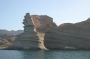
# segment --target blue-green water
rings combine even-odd
[[[65,51],[59,50],[61,51],[57,50],[59,51],[54,50],[56,51],[41,51],[43,50],[39,51],[24,51],[10,50],[0,50],[0,59],[90,59],[90,51]]]

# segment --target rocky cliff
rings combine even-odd
[[[53,21],[53,18],[50,17],[46,15],[29,15],[29,13],[27,13],[24,18],[23,22],[24,26],[24,32],[22,34],[18,35],[13,45],[13,47],[17,49],[17,48],[24,49],[90,49],[90,26],[89,28],[90,24],[90,18],[89,18],[85,21],[84,21],[77,23],[74,24],[70,23],[65,23],[61,25],[58,27],[57,26]]]
[[[71,34],[75,35],[73,34],[78,35],[81,36],[79,35],[89,37],[90,35],[89,36],[90,30],[90,26],[89,28],[90,24],[90,18],[87,19],[87,20],[73,24],[71,23],[65,23],[59,26],[58,29],[60,32],[73,33]]]
[[[11,46],[12,46],[12,45],[14,41],[16,36],[23,32],[23,30],[14,31],[13,29],[12,31],[4,30],[0,29],[0,49],[5,49]]]
[[[0,36],[0,49],[5,49],[9,47],[10,45],[11,47],[15,39],[15,36],[11,35],[3,34],[5,35]]]
[[[90,24],[90,18],[87,19],[87,20],[73,24],[71,23],[66,23],[62,24],[57,28],[61,31],[66,32],[82,32],[80,33],[86,32],[90,32],[90,26],[89,28]]]
[[[37,34],[39,41],[39,47],[42,49],[47,49],[45,45],[44,44],[45,42],[44,41],[45,39],[44,38],[46,34],[46,32],[48,32],[52,30],[52,29],[56,29],[57,27],[55,23],[54,23],[52,18],[46,15],[33,15],[31,16],[32,20],[32,21],[34,25],[34,29]]]
[[[20,49],[47,49],[44,44],[44,42],[45,32],[50,31],[53,29],[57,28],[56,24],[54,23],[52,18],[46,15],[29,15],[29,13],[27,13],[24,18],[23,22],[24,26],[24,32],[17,36],[17,37],[13,45],[13,48]]]
[[[0,36],[5,35],[5,34],[8,35],[14,35],[15,36],[20,34],[23,33],[23,30],[19,30],[15,31],[14,30],[10,31],[2,29],[0,29]]]
[[[35,32],[34,31],[34,27],[32,22],[31,17],[29,13],[25,13],[27,14],[25,15],[23,20],[24,28],[24,32],[17,36],[15,41],[14,42],[12,47],[10,48],[17,49],[39,49],[38,44],[38,38]]]
[[[45,44],[48,49],[90,49],[90,26],[89,28],[90,24],[90,18],[88,19],[85,21],[84,21],[77,23],[73,24],[69,23],[65,23],[59,26],[58,29],[59,30],[54,30],[50,32],[46,33],[45,40]]]

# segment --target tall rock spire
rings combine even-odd
[[[31,17],[29,13],[25,13],[27,14],[24,16],[23,24],[26,26],[33,25],[32,22]]]
[[[23,20],[24,28],[25,33],[26,32],[30,32],[30,30],[33,31],[33,25],[30,14],[29,13],[25,13],[27,14],[25,15]],[[32,27],[32,28],[31,29],[31,27]]]
[[[24,32],[22,34],[18,35],[15,41],[14,46],[17,47],[24,49],[42,49],[47,50],[46,46],[45,45],[45,38],[44,38],[46,34],[46,32],[48,32],[52,30],[52,29],[56,29],[56,25],[54,23],[52,18],[46,15],[32,15],[31,17],[29,13],[25,13],[27,14],[25,15],[23,20],[24,28]]]
[[[34,33],[34,29],[32,21],[29,13],[26,13],[26,16],[25,14],[23,22],[24,26],[24,32],[22,34],[18,35],[13,45],[14,45],[15,48],[28,49],[39,49],[38,44],[38,38],[35,32]]]

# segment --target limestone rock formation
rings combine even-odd
[[[13,45],[14,48],[19,49],[38,49],[39,48],[38,45],[38,38],[35,32],[34,31],[33,23],[32,22],[31,17],[28,12],[24,17],[24,23],[23,21],[24,27],[24,32],[22,34],[18,35]]]
[[[89,35],[90,31],[90,26],[89,28],[90,24],[90,18],[87,19],[87,20],[73,24],[69,23],[65,23],[59,26],[58,28],[60,32],[64,32],[76,34],[85,35],[83,34],[88,35]]]
[[[15,39],[15,36],[11,35],[9,35],[5,34],[5,35],[0,36],[0,49],[5,49],[12,45]]]
[[[54,31],[46,33],[45,38],[45,44],[46,48],[51,49],[66,49],[66,47],[69,47],[67,49],[90,49],[90,37],[81,35],[79,35],[68,33],[56,31]],[[90,36],[90,35],[89,34],[89,36]]]
[[[22,49],[39,49],[37,48],[42,49],[47,49],[44,45],[44,40],[45,32],[51,31],[53,29],[57,29],[57,27],[55,23],[54,23],[52,18],[46,15],[31,15],[30,17],[29,13],[27,13],[24,18],[24,23],[23,21],[24,27],[24,32],[22,34],[18,35],[13,45],[14,48],[19,49],[17,48]]]
[[[36,31],[44,32],[44,33],[53,29],[57,29],[57,25],[53,22],[53,18],[50,17],[46,15],[33,15],[31,16],[32,20],[32,21],[34,25],[34,26],[36,29]]]
[[[55,23],[54,23],[52,18],[46,15],[33,15],[31,16],[32,20],[32,21],[34,25],[34,29],[37,34],[37,35],[39,39],[39,47],[42,49],[46,49],[45,44],[44,46],[44,42],[45,38],[44,40],[45,34],[45,33],[52,30],[52,29],[56,29],[57,27]]]
[[[66,23],[59,26],[58,30],[54,30],[50,32],[46,32],[45,37],[45,46],[49,49],[90,49],[90,26],[89,28],[90,22],[90,17],[88,20],[81,22],[73,24],[69,23]]]
[[[24,23],[23,21],[24,27],[24,32],[22,34],[18,35],[13,45],[14,48],[19,49],[17,48],[22,49],[90,49],[90,26],[89,28],[90,24],[90,18],[85,21],[73,24],[69,23],[65,23],[61,25],[58,27],[57,26],[53,21],[53,18],[50,17],[46,15],[31,15],[30,17],[29,13],[27,13],[24,18]]]

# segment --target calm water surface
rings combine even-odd
[[[39,51],[25,51],[11,50],[0,50],[0,59],[90,59],[90,51],[61,51],[63,50],[58,51],[54,50],[56,51],[41,51],[43,50]]]

